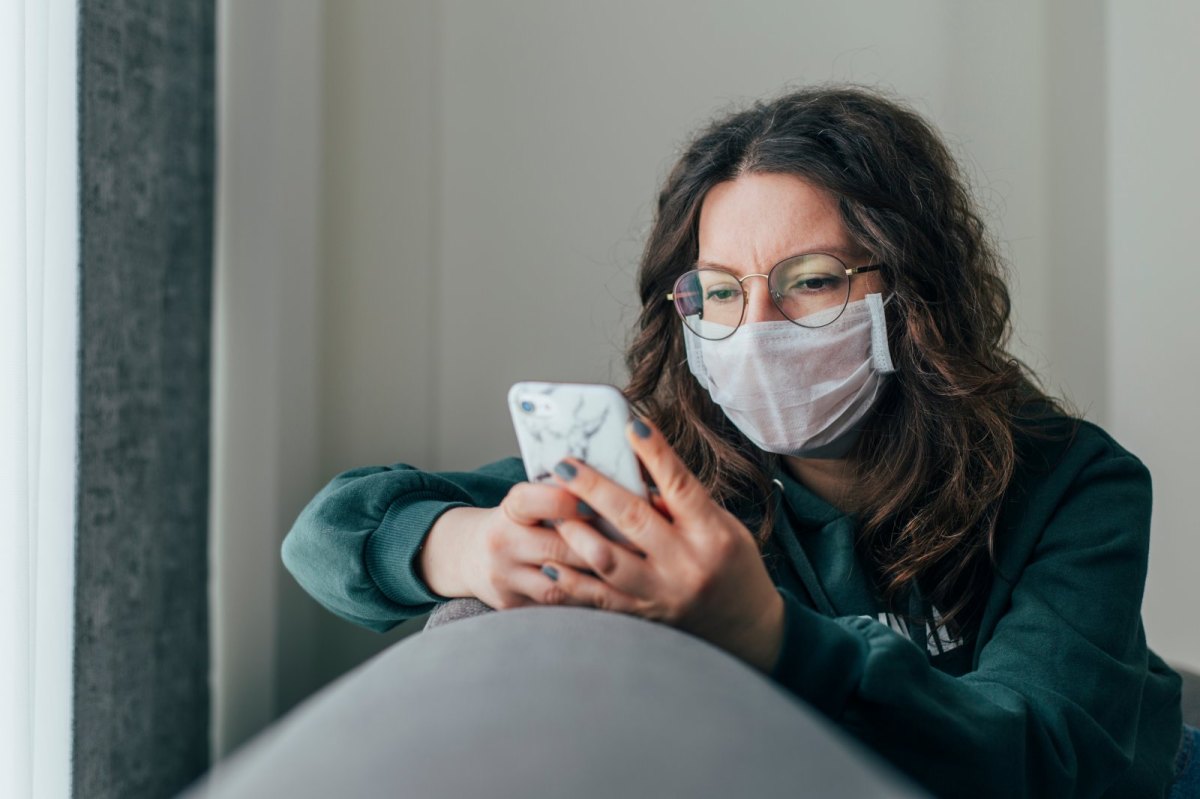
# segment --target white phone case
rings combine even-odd
[[[552,471],[555,465],[567,455],[577,458],[642,498],[648,497],[638,461],[624,431],[631,415],[627,401],[615,387],[605,384],[520,382],[513,385],[508,394],[508,402],[527,475],[531,482],[554,482]],[[603,518],[596,520],[597,529],[612,539],[627,544],[632,544]]]

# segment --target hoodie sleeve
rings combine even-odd
[[[346,620],[382,634],[404,620],[429,611],[449,598],[434,593],[417,574],[414,561],[430,530],[441,514],[454,507],[496,507],[514,484],[526,478],[521,460],[513,457],[491,463],[470,472],[424,472],[404,463],[358,468],[336,475],[303,509],[283,541],[281,551],[283,563],[300,585],[321,605]]]
[[[878,621],[865,616],[829,617],[819,614],[782,587],[786,610],[783,650],[770,676],[940,796],[1005,797],[1096,797],[1118,784],[1134,759],[1140,715],[1159,709],[1141,707],[1149,655],[1139,613],[1147,568],[1151,491],[1149,473],[1133,455],[1111,449],[1088,458],[1050,499],[1041,497],[1041,531],[1021,566],[1006,609],[978,654],[976,669],[958,678],[936,670],[922,648]]]

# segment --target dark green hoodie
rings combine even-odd
[[[779,514],[763,558],[787,606],[784,645],[771,677],[941,797],[1162,797],[1167,789],[1181,732],[1180,679],[1146,644],[1140,609],[1147,567],[1151,497],[1150,477],[1144,465],[1096,426],[1083,422],[1071,438],[1018,437],[1020,466],[1006,497],[997,535],[998,576],[993,579],[981,622],[963,641],[882,612],[853,546],[856,521],[819,498],[781,469],[776,472]],[[438,515],[455,506],[495,507],[514,483],[527,479],[519,458],[507,458],[469,472],[423,472],[405,464],[355,469],[337,476],[309,502],[282,544],[282,560],[301,585],[326,608],[349,621],[382,632],[447,600],[425,586],[414,570],[416,554]],[[914,616],[936,612],[913,591],[909,607]]]

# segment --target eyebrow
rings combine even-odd
[[[772,266],[787,260],[803,255],[817,253],[827,253],[839,256],[844,260],[851,260],[860,256],[839,245],[818,245],[787,256],[775,262]],[[734,267],[711,261],[701,259],[695,262],[695,266],[705,266],[721,268],[731,271],[738,271]]]

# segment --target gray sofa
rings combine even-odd
[[[424,629],[439,626],[456,620],[495,611],[484,603],[476,599],[456,599],[441,605],[430,614]],[[1182,692],[1182,709],[1184,721],[1194,727],[1200,728],[1200,675],[1176,664],[1171,664],[1173,669],[1179,673],[1183,681]]]
[[[1177,665],[1171,665],[1183,678],[1183,691],[1182,704],[1183,718],[1186,723],[1194,727],[1200,728],[1200,674],[1188,670]]]
[[[184,794],[190,797],[476,797],[605,797],[725,797],[732,796],[905,797],[925,795],[891,767],[763,675],[719,649],[671,627],[620,614],[582,608],[537,606],[496,612],[474,600],[455,600],[436,609],[421,632],[410,636],[323,689],[221,763]]]

